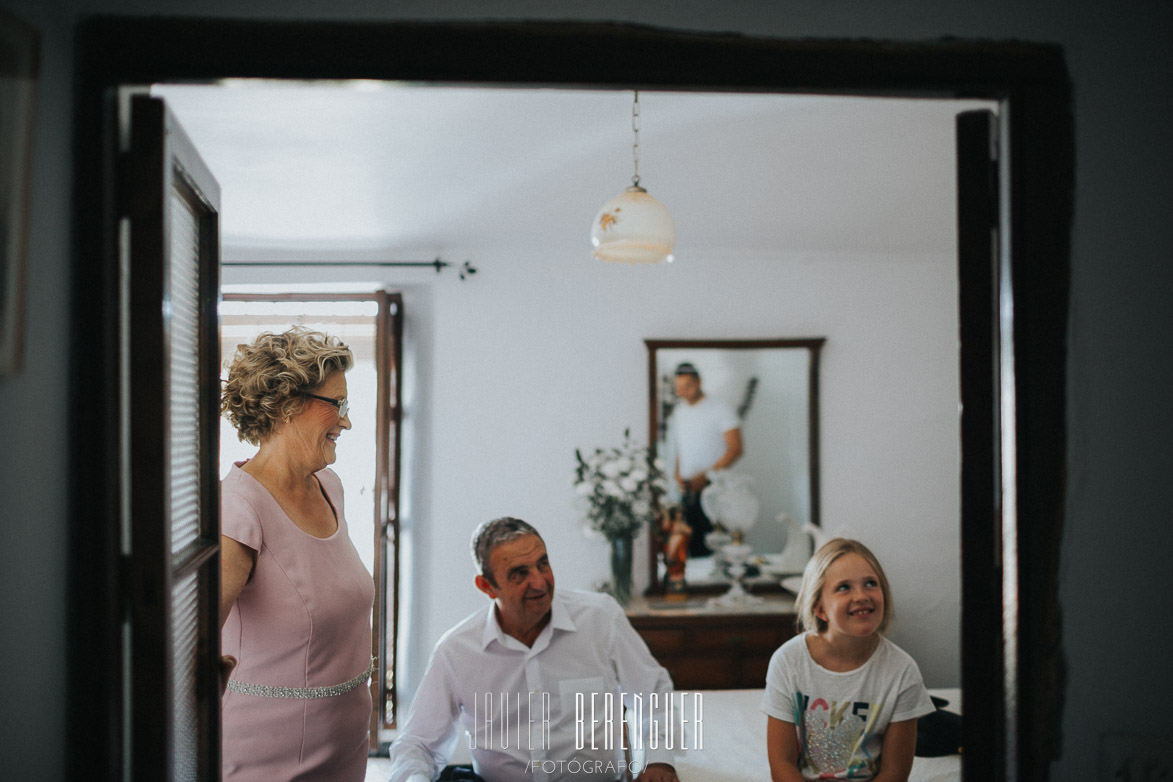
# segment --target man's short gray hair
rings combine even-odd
[[[527,535],[541,536],[533,526],[522,520],[511,517],[501,517],[481,524],[474,530],[471,540],[471,553],[475,564],[481,574],[495,586],[497,585],[490,568],[490,557],[493,550],[499,545]]]

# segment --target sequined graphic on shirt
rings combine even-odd
[[[812,773],[827,779],[871,779],[878,771],[876,760],[865,749],[874,731],[875,716],[881,712],[884,703],[871,703],[864,701],[828,701],[822,698],[813,699],[800,692],[795,692],[793,700],[797,725],[802,726],[799,737],[800,747],[800,769],[808,778]]]

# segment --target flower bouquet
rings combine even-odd
[[[633,441],[627,428],[620,447],[607,449],[598,448],[585,457],[580,449],[575,449],[576,465],[575,491],[585,502],[587,510],[583,521],[585,530],[592,534],[600,534],[612,544],[612,594],[622,605],[630,601],[632,574],[632,541],[651,520],[656,496],[667,490],[667,480],[661,460],[652,459],[649,450]]]

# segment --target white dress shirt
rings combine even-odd
[[[477,771],[488,782],[612,781],[626,777],[628,754],[642,756],[646,763],[671,763],[685,743],[682,713],[670,710],[673,684],[666,670],[656,662],[618,604],[608,595],[581,591],[555,591],[550,620],[530,648],[502,632],[492,604],[453,627],[437,643],[403,729],[390,750],[392,769],[390,782],[430,782],[438,777],[459,740],[468,741]],[[628,711],[630,739],[624,739],[622,728],[624,706]],[[638,758],[631,777],[639,775]]]

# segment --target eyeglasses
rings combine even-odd
[[[336,407],[340,417],[346,417],[349,409],[348,398],[336,399],[305,392],[302,395],[328,403]]]

